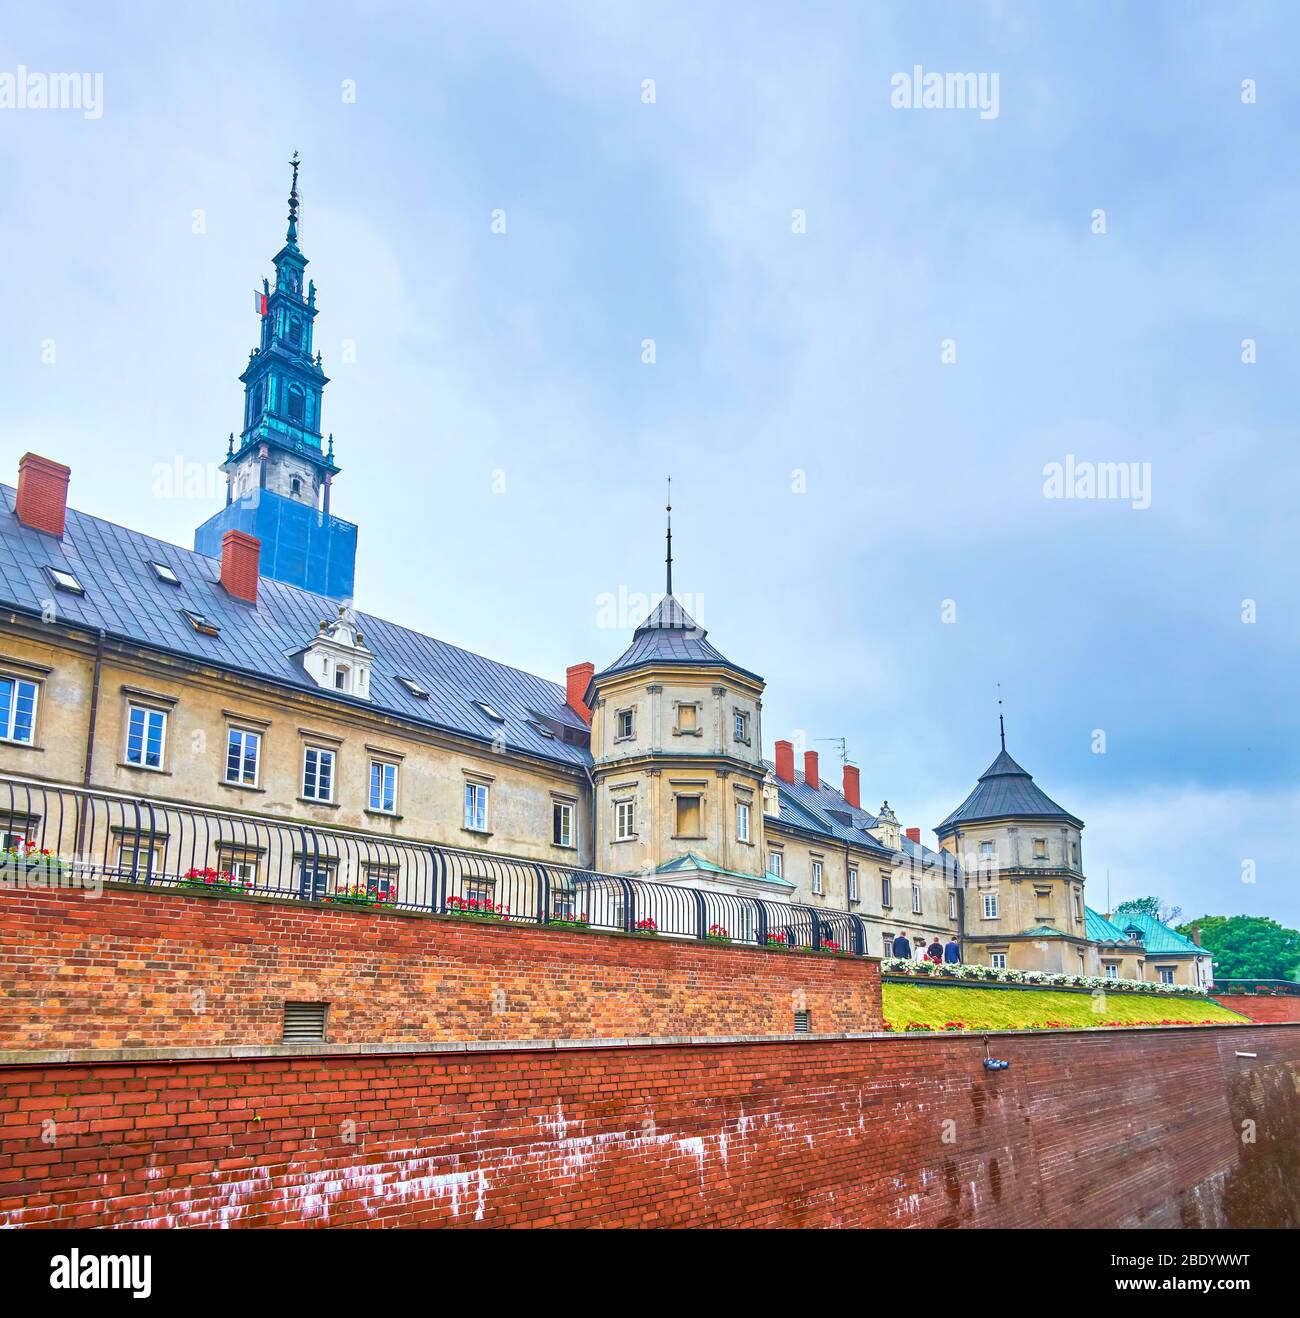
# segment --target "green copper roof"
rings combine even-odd
[[[1038,936],[1069,937],[1066,932],[1049,925],[1039,925],[1021,931],[1023,936]]]
[[[1090,908],[1085,907],[1085,928],[1086,936],[1090,941],[1103,942],[1125,942],[1129,941],[1122,928],[1100,913]]]
[[[1147,955],[1192,954],[1209,955],[1204,949],[1149,914],[1134,912],[1120,912],[1111,915],[1112,922],[1122,928],[1134,926],[1143,932],[1143,942]]]
[[[742,873],[722,867],[693,852],[688,852],[660,865],[655,871],[656,874],[668,874],[692,871],[739,879],[749,882],[764,882],[787,889],[794,889],[797,885],[770,872],[760,876]]]

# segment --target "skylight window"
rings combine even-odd
[[[180,586],[180,579],[172,568],[164,564],[151,560],[150,565],[157,579],[166,584]]]
[[[403,676],[399,676],[398,680],[408,691],[412,695],[420,699],[429,699],[429,692],[413,679]]]
[[[537,721],[529,720],[529,725],[533,730],[546,739],[555,739],[555,733],[543,724]]]
[[[46,568],[48,575],[57,589],[79,595],[84,595],[85,591],[78,579],[73,573],[67,570],[51,566]]]
[[[208,636],[215,637],[219,635],[219,626],[200,613],[187,609],[181,609],[179,612],[196,632]]]
[[[500,714],[489,704],[485,701],[479,700],[475,700],[471,702],[487,717],[493,721],[499,723],[505,723],[505,718]]]

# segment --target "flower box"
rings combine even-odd
[[[191,867],[177,882],[178,887],[214,892],[245,892],[252,889],[254,882],[250,879],[239,879],[230,872],[212,868]]]
[[[509,909],[507,905],[494,903],[486,898],[447,897],[445,904],[445,913],[456,917],[500,922],[509,920]]]

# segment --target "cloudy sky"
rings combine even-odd
[[[218,5],[48,4],[11,14],[0,37],[0,69],[102,74],[95,113],[1,109],[0,476],[11,483],[28,448],[71,463],[73,505],[184,544],[223,498],[216,466],[242,413],[238,377],[257,335],[251,299],[283,237],[289,153],[302,152],[303,246],[319,289],[318,343],[331,378],[323,409],[342,466],[333,509],[360,525],[357,606],[558,680],[569,662],[610,660],[623,650],[641,598],[662,588],[664,477],[674,477],[675,580],[722,651],[766,677],[765,739],[801,738],[833,765],[844,736],[871,806],[886,796],[904,824],[929,829],[960,802],[996,752],[1000,693],[1012,752],[1054,798],[1083,818],[1090,903],[1153,892],[1193,913],[1267,913],[1300,925],[1297,647],[1298,322],[1297,13],[1289,4],[883,4]],[[1047,498],[1047,466],[1134,463],[1143,498]],[[894,77],[983,73],[986,108],[895,106]]]

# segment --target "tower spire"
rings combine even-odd
[[[1000,732],[1001,750],[1005,753],[1005,731],[1004,720],[1001,707],[1003,703],[1000,693],[1000,681],[997,685],[999,693],[998,699],[999,713],[999,724]]]
[[[668,500],[666,509],[667,515],[667,534],[666,541],[667,545],[666,564],[666,596],[671,599],[673,594],[672,579],[672,556],[671,513],[672,509],[671,500],[671,476],[667,479],[668,489]]]
[[[298,151],[295,150],[289,162],[293,170],[291,189],[288,202],[289,207],[288,226],[286,238],[288,243],[296,244],[298,233],[298,213],[300,201],[298,189],[298,174],[301,161]]]

